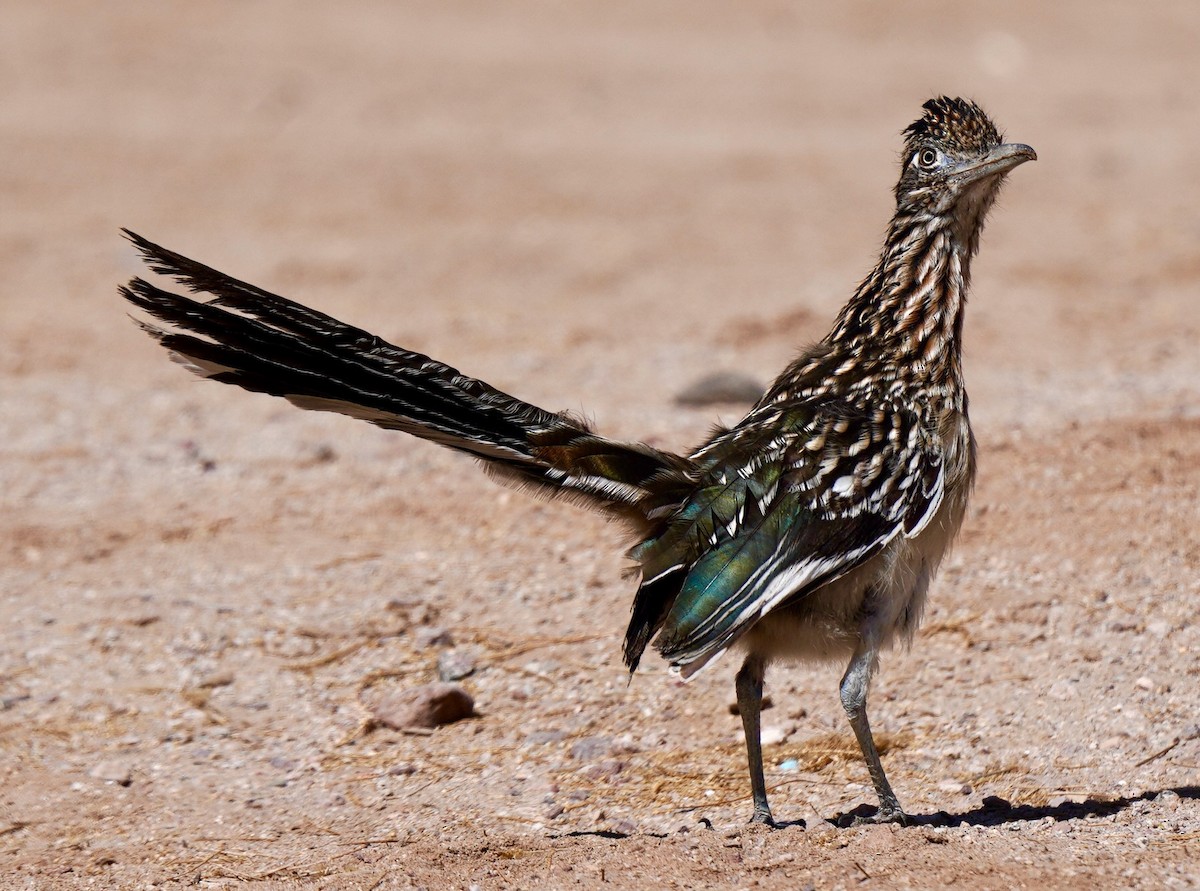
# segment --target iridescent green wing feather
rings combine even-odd
[[[738,429],[729,432],[726,451],[754,455],[741,466],[734,455],[722,454],[723,474],[737,474],[697,492],[662,535],[634,550],[642,558],[646,581],[661,587],[655,592],[660,599],[673,595],[660,609],[656,647],[687,676],[725,648],[771,608],[832,581],[871,558],[898,535],[916,535],[940,505],[943,483],[937,449],[912,413],[899,408],[863,410],[844,404],[826,404],[802,426],[788,425],[787,408],[781,408],[772,448],[764,449],[761,442],[738,442]],[[667,579],[674,580],[670,590],[661,589]],[[882,476],[885,485],[873,485]]]

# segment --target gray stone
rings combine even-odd
[[[586,737],[575,742],[570,748],[570,754],[573,759],[584,761],[592,761],[606,756],[612,751],[613,743],[611,737],[601,736]]]
[[[449,650],[441,653],[438,658],[437,670],[439,679],[445,682],[460,680],[474,673],[476,669],[476,662],[474,656],[467,650]]]
[[[417,649],[424,650],[436,647],[448,647],[454,644],[453,634],[447,628],[440,626],[419,627],[414,634],[414,643]]]
[[[692,406],[704,406],[718,404],[743,403],[749,404],[756,402],[766,389],[761,382],[747,375],[732,371],[723,371],[708,375],[692,383],[675,396],[676,404]]]
[[[106,760],[98,763],[89,771],[89,775],[93,778],[125,787],[132,784],[132,774],[129,765],[117,760]]]

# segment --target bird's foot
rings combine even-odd
[[[890,823],[902,826],[910,825],[912,819],[904,812],[899,807],[891,809],[879,809],[872,815],[854,817],[853,826],[888,824]]]
[[[779,828],[769,808],[762,808],[756,807],[750,822],[751,825],[761,825],[771,829]]]
[[[864,805],[851,812],[839,815],[834,822],[841,828],[886,824],[896,824],[902,826],[913,824],[913,818],[907,814],[897,805],[882,806],[873,810]]]

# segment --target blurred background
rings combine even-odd
[[[111,286],[135,268],[116,228],[126,226],[233,273],[348,316],[566,408],[614,392],[616,405],[647,409],[703,368],[737,365],[767,379],[800,341],[816,337],[872,261],[890,210],[900,131],[935,93],[972,96],[1016,139],[1034,145],[1041,157],[1008,192],[986,236],[968,334],[975,386],[991,386],[979,364],[1003,366],[1002,393],[976,399],[980,419],[1057,416],[1042,389],[1068,385],[1089,414],[1193,394],[1196,318],[1165,292],[1191,289],[1200,273],[1200,156],[1197,151],[1200,16],[1192,4],[993,4],[985,9],[927,2],[899,8],[852,4],[813,8],[789,3],[575,4],[353,3],[57,4],[7,4],[0,14],[0,139],[4,214],[0,218],[0,302],[5,371],[54,363],[79,371],[92,347],[118,351],[115,374],[138,367],[147,354],[112,299]],[[605,357],[626,345],[641,372]],[[458,348],[463,333],[486,328],[487,342]],[[1113,342],[1096,342],[1096,327],[1122,332]]]

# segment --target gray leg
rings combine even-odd
[[[750,654],[746,659],[736,678],[737,701],[742,719],[746,743],[754,808],[752,823],[760,823],[775,826],[768,802],[763,769],[760,728],[760,718],[763,684],[765,673],[765,661],[759,657]]]
[[[874,817],[859,822],[895,822],[904,823],[907,819],[887,779],[870,729],[866,707],[871,676],[876,664],[876,653],[874,648],[862,647],[853,657],[840,684],[840,697],[863,754],[879,800],[879,808]]]

